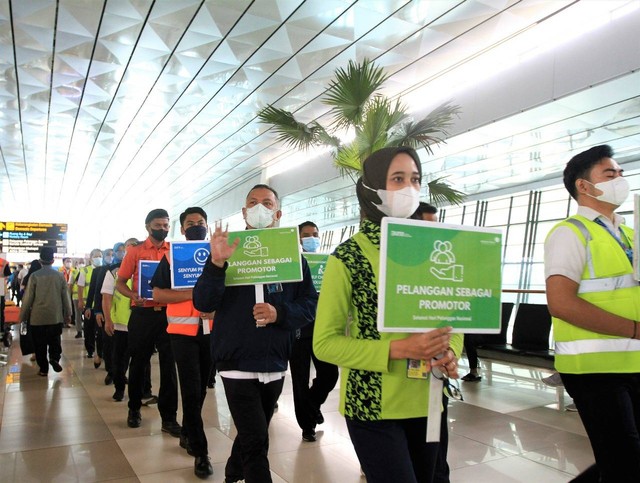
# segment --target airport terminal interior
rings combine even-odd
[[[181,240],[178,217],[187,206],[201,206],[215,220],[236,231],[245,227],[241,211],[249,188],[263,182],[280,192],[283,227],[311,220],[319,226],[322,252],[328,253],[358,230],[360,212],[353,179],[334,164],[334,151],[322,145],[303,150],[282,142],[274,128],[260,120],[258,113],[268,105],[291,112],[301,124],[331,126],[332,108],[322,101],[338,70],[367,59],[387,73],[380,95],[405,106],[408,120],[417,122],[446,102],[458,110],[441,141],[418,151],[423,171],[422,199],[438,205],[440,223],[498,230],[502,233],[502,300],[516,305],[508,322],[508,341],[519,304],[546,304],[542,245],[551,227],[577,210],[562,183],[562,169],[573,155],[597,145],[609,144],[630,185],[631,195],[618,211],[632,227],[640,179],[640,0],[0,0],[0,229],[12,222],[55,224],[65,227],[54,266],[60,266],[61,257],[87,258],[91,249],[109,247],[130,237],[145,238],[144,216],[154,208],[166,208],[172,221],[168,240]],[[39,377],[37,364],[20,353],[19,328],[12,327],[13,345],[3,348],[0,369],[0,482],[138,482],[195,481],[193,462],[175,438],[163,432],[156,406],[142,407],[142,427],[127,428],[127,400],[115,402],[103,368],[95,369],[74,329],[63,329],[62,372]],[[594,463],[593,453],[578,413],[568,410],[570,396],[541,382],[552,370],[480,359],[480,382],[459,382],[464,401],[449,401],[449,461],[452,482],[567,482]],[[322,408],[325,422],[317,427],[317,441],[303,442],[295,416],[289,373],[270,428],[269,459],[273,481],[293,483],[365,482],[338,405],[339,389],[335,388]],[[214,472],[208,481],[224,482],[224,468],[236,432],[219,376],[215,388],[209,388],[202,413]],[[426,186],[436,179],[465,195],[458,204],[433,199]],[[39,256],[10,244],[3,234],[0,252],[12,264],[29,262]],[[332,134],[346,145],[354,139],[353,129],[332,126]],[[152,357],[152,387],[159,385],[158,360]],[[468,373],[468,359],[460,358],[460,375]]]

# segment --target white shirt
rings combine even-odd
[[[586,248],[573,230],[569,227],[561,226],[554,230],[545,242],[544,251],[545,280],[554,275],[561,275],[566,277],[579,284],[581,280],[586,260]],[[615,214],[613,224],[610,219],[589,207],[579,206],[576,214],[583,216],[592,221],[598,218],[614,233],[619,233],[620,225],[625,221],[622,216]]]
[[[260,383],[266,384],[284,378],[286,373],[284,372],[251,372],[235,370],[228,370],[224,371],[219,371],[220,376],[230,379],[258,379]]]
[[[105,275],[105,276],[100,293],[103,294],[113,295],[115,290],[115,280],[111,270],[108,270]]]

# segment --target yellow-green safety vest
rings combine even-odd
[[[586,248],[586,261],[578,291],[578,296],[588,302],[608,312],[636,321],[640,318],[640,286],[633,276],[633,269],[626,254],[612,235],[600,225],[580,215],[575,215],[556,225],[550,233],[560,226],[568,227],[576,234]],[[601,334],[578,327],[553,316],[553,332],[555,343],[555,367],[559,372],[573,374],[606,373],[633,373],[640,372],[640,340]],[[634,231],[623,225],[621,229],[629,243],[633,246]]]
[[[114,290],[113,297],[112,297],[110,314],[113,324],[127,325],[131,314],[131,303],[129,298],[121,294],[118,290]],[[132,285],[132,281],[130,278],[126,283],[128,288],[131,289]]]

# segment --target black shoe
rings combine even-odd
[[[111,385],[113,382],[113,378],[111,374],[109,373],[106,374],[104,381],[105,385]]]
[[[86,357],[92,359],[93,357],[93,353],[87,353]]]
[[[302,437],[303,441],[308,442],[315,442],[316,440],[316,434],[315,430],[311,429],[306,429],[308,430],[303,430],[302,435]]]
[[[119,402],[123,400],[124,398],[124,390],[120,390],[116,389],[112,397],[114,400]]]
[[[62,368],[58,361],[51,360],[50,363],[54,371],[58,373],[62,371]]]
[[[179,438],[181,434],[181,426],[175,421],[163,421],[162,424],[162,428],[161,426],[162,431],[167,433],[174,437]]]
[[[77,332],[74,338],[77,339],[79,339],[83,337],[82,334],[82,332]]]
[[[207,386],[207,387],[212,389],[215,388],[216,384],[215,379],[208,381]]]
[[[190,445],[188,438],[185,434],[180,434],[180,437],[179,446],[185,449],[190,456],[194,456],[195,458],[196,454],[193,451]]]
[[[316,417],[316,424],[323,424],[325,421],[324,417],[321,411],[319,410],[317,410]]]
[[[482,379],[479,375],[471,373],[469,373],[464,376],[461,379],[466,382],[477,382],[481,380]]]
[[[129,409],[127,421],[127,425],[131,428],[135,428],[140,427],[141,423],[141,415],[139,410],[135,410]]]
[[[194,474],[199,478],[205,479],[212,475],[213,475],[213,469],[208,456],[199,456],[195,458],[194,470]]]

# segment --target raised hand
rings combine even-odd
[[[224,266],[224,263],[232,256],[240,242],[240,237],[236,238],[230,246],[229,243],[228,224],[223,231],[222,226],[222,222],[216,222],[214,231],[210,233],[210,250],[212,263],[220,267]]]

